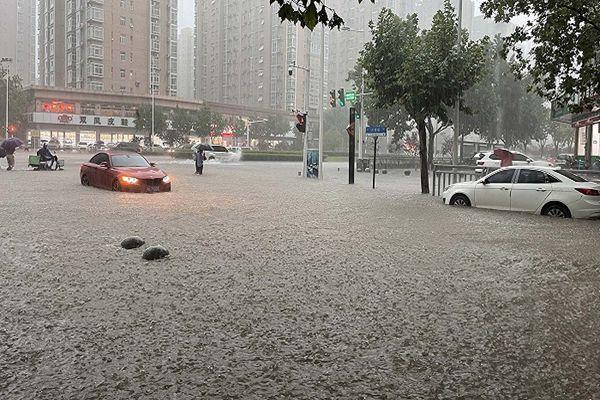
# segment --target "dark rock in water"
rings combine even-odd
[[[405,176],[409,176],[411,175],[411,171],[409,170],[405,170],[404,173]]]
[[[121,242],[121,247],[125,248],[126,249],[133,249],[138,248],[145,244],[145,242],[141,237],[133,236],[134,237],[129,237],[125,239]]]
[[[146,260],[155,260],[164,258],[168,256],[169,255],[169,251],[167,249],[162,246],[151,246],[146,249],[143,254],[143,258]]]

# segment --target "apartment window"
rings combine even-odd
[[[125,35],[120,35],[119,40],[120,44],[126,44],[127,42],[127,36]]]
[[[90,45],[88,48],[88,56],[91,57],[103,59],[103,51],[104,50],[103,46],[97,45]]]
[[[97,63],[90,63],[89,66],[89,75],[96,77],[103,77],[104,73],[102,72],[104,71],[103,64]]]
[[[103,27],[99,26],[95,26],[89,25],[88,28],[88,37],[94,39],[98,39],[102,40],[104,37],[104,32]]]
[[[120,69],[120,77],[121,79],[125,79],[126,77],[126,70],[124,69]]]
[[[104,20],[104,10],[100,8],[96,7],[92,7],[88,8],[88,19],[91,19],[96,21],[103,22]]]
[[[127,20],[127,18],[123,16],[121,16],[120,19],[120,25],[122,26],[126,26]]]
[[[127,53],[123,51],[121,51],[120,54],[120,60],[122,61],[126,61],[127,59]]]

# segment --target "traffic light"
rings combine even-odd
[[[344,107],[345,105],[346,100],[345,99],[345,91],[343,88],[338,90],[338,99],[340,107]]]
[[[329,92],[330,96],[330,98],[329,102],[332,108],[335,108],[336,106],[336,93],[335,89],[334,89]]]
[[[303,112],[298,112],[296,116],[298,123],[296,124],[296,128],[297,128],[299,132],[304,133],[306,132],[307,118],[307,114]]]

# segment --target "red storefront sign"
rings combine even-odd
[[[53,101],[49,102],[42,102],[42,111],[49,113],[65,113],[70,114],[74,113],[75,109],[75,104],[58,101]]]

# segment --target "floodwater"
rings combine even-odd
[[[344,164],[326,164],[325,181],[306,181],[296,175],[300,165],[281,163],[207,164],[204,177],[193,176],[193,165],[157,159],[174,178],[173,193],[149,195],[115,193],[79,186],[77,163],[85,157],[67,155],[67,170],[60,172],[26,172],[22,154],[16,172],[0,171],[0,399],[600,399],[600,258],[598,221],[554,220],[537,216],[447,207],[435,198],[419,195],[417,179],[397,173],[378,176],[378,190],[370,189],[370,176],[358,173],[355,187],[348,186]],[[170,258],[157,262],[142,261],[141,250],[121,250],[119,242],[129,235],[143,236],[148,245],[160,244],[170,249]]]

